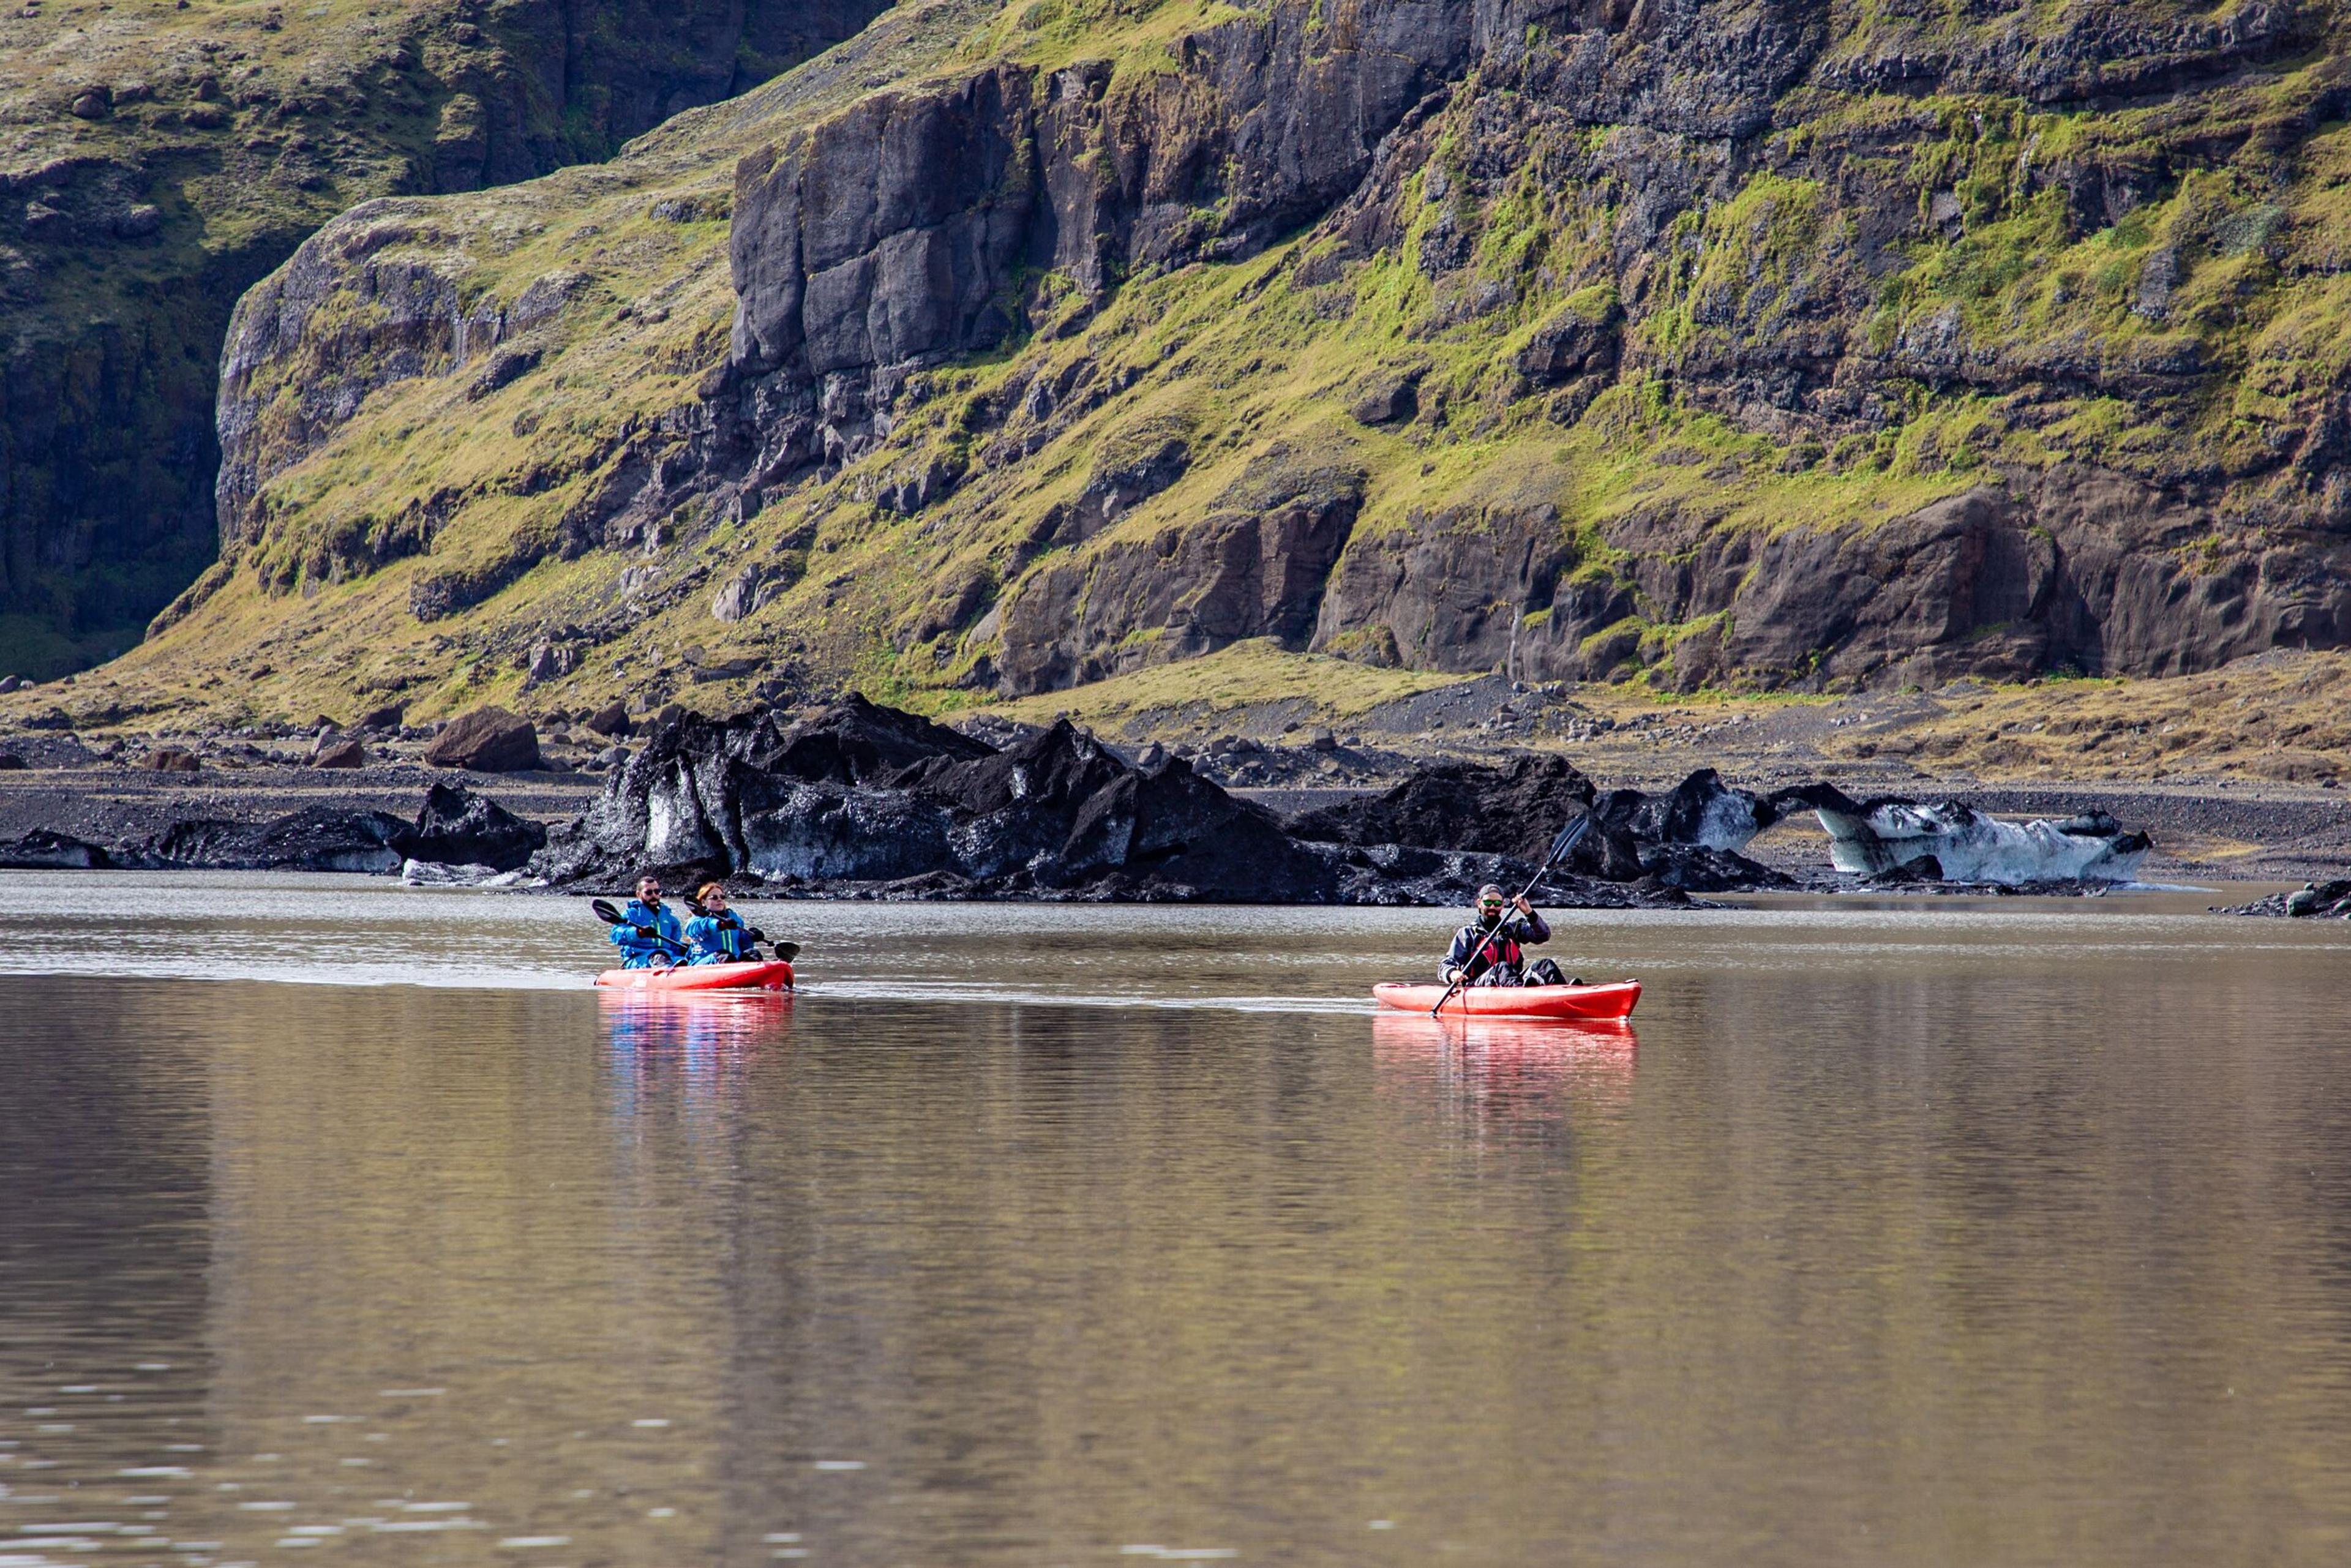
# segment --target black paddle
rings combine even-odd
[[[1554,864],[1573,850],[1592,826],[1593,820],[1588,812],[1564,827],[1552,841],[1546,858],[1537,869],[1518,897],[1525,900]],[[1517,899],[1504,907],[1494,926],[1473,951],[1439,1001],[1429,1009],[1432,1019],[1461,989],[1469,974],[1469,967],[1486,954],[1494,938],[1510,917],[1510,913]]]
[[[768,942],[778,961],[789,963],[801,951],[799,944],[781,941],[770,941],[758,927],[742,926],[747,940],[752,943]],[[689,897],[685,902],[689,909],[698,916],[708,917],[710,912],[697,900]]]
[[[590,901],[590,911],[609,925],[634,925],[621,912],[606,900],[595,899]],[[686,953],[685,946],[655,932],[651,938],[672,947],[683,957]]]

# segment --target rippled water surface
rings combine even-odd
[[[1295,1563],[2340,1563],[2351,1543],[2351,929],[2211,918],[2199,897],[1566,916],[1553,950],[1573,971],[1649,983],[1629,1032],[1373,1017],[1369,983],[1424,972],[1449,929],[1444,913],[758,905],[753,919],[807,944],[799,998],[622,1001],[583,988],[606,950],[576,900],[394,891],[375,881],[0,875],[15,941],[0,956],[0,1568],[52,1562],[1019,1564],[1209,1560]]]

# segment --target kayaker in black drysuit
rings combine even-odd
[[[1513,900],[1516,915],[1510,916],[1502,889],[1490,883],[1479,888],[1474,921],[1458,929],[1439,974],[1447,985],[1489,986],[1552,985],[1570,983],[1552,960],[1541,958],[1531,967],[1525,963],[1523,946],[1548,942],[1552,931],[1523,894]]]

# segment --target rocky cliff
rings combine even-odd
[[[456,192],[530,178],[567,163],[598,159],[681,110],[738,93],[858,30],[887,0],[436,0],[389,9],[355,4],[72,4],[37,0],[0,15],[0,118],[11,134],[0,162],[0,337],[7,362],[0,466],[0,674],[46,674],[119,651],[215,557],[215,372],[233,302],[315,229],[363,197],[404,192]]]
[[[240,308],[221,394],[223,562],[120,674],[147,702],[346,706],[397,690],[422,712],[495,694],[529,707],[858,685],[941,694],[1044,691],[1260,637],[1376,664],[1698,686],[1876,686],[2048,672],[2175,674],[2274,646],[2341,646],[2351,633],[2351,284],[2345,280],[2351,20],[2334,4],[2105,0],[1950,5],[1707,0],[936,1],[723,109],[684,116],[610,166],[479,195],[363,204],[324,231]]]

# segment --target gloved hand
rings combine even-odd
[[[644,925],[636,925],[632,929],[639,939],[649,942],[659,941],[660,935],[656,928]]]

